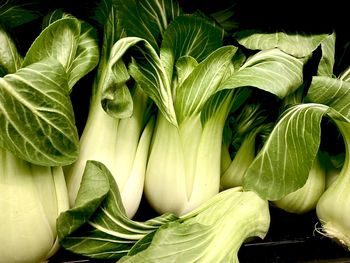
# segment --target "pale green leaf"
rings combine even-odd
[[[148,248],[134,255],[128,255],[120,260],[121,263],[144,262],[154,263],[169,262],[238,262],[237,254],[243,242],[248,238],[258,236],[262,238],[265,236],[270,224],[270,217],[268,207],[268,202],[261,199],[258,195],[253,192],[242,192],[240,188],[232,188],[228,190],[221,192],[206,202],[200,207],[181,218],[181,221],[171,222],[160,227],[156,232],[151,243]]]
[[[177,83],[173,85],[176,86],[181,86],[183,82],[190,74],[193,70],[198,64],[198,63],[195,58],[194,58],[190,56],[185,56],[178,58],[175,65],[176,71],[176,77],[174,77]]]
[[[314,76],[313,78],[306,97],[306,100],[311,102],[323,104],[327,105],[331,107],[346,117],[350,119],[350,82],[343,81],[338,79],[322,76]]]
[[[0,140],[1,146],[11,151],[18,156],[30,162],[41,165],[49,165],[53,166],[70,164],[77,158],[78,152],[78,136],[76,128],[73,110],[68,92],[67,80],[65,71],[61,64],[55,60],[51,58],[30,65],[0,79]]]
[[[324,115],[329,111],[329,107],[321,104],[305,103],[290,107],[282,116],[276,125],[261,149],[256,158],[248,169],[243,180],[244,190],[252,190],[258,193],[262,198],[270,200],[277,200],[305,185],[308,175],[318,151],[321,138],[321,121]]]
[[[135,244],[135,250],[139,251],[148,247],[147,242],[142,242],[143,238],[147,239],[152,233],[162,225],[168,222],[174,221],[178,218],[169,214],[157,217],[149,221],[143,222],[134,221],[128,218],[125,213],[118,187],[113,177],[106,167],[102,163],[95,161],[87,161],[82,181],[74,207],[62,213],[57,220],[58,235],[61,245],[66,249],[73,252],[93,258],[106,259],[118,259],[129,252]]]
[[[22,65],[24,67],[33,63],[49,57],[52,57],[58,60],[64,67],[68,75],[69,89],[71,90],[75,83],[82,77],[90,71],[98,64],[99,54],[97,39],[97,34],[94,28],[84,22],[82,22],[71,16],[66,16],[63,14],[64,17],[49,24],[34,41],[27,52]]]
[[[271,49],[258,52],[249,58],[238,71],[236,71],[222,83],[220,89],[229,89],[246,86],[252,86],[271,93],[281,98],[282,98],[296,90],[303,82],[303,73],[304,59],[298,59],[281,51],[278,49]]]
[[[335,33],[333,33],[322,40],[321,45],[322,56],[321,57],[318,68],[317,73],[318,76],[323,76],[332,77],[334,76],[333,71],[335,60],[335,42],[336,40]]]
[[[67,70],[68,74],[69,86],[71,89],[77,82],[79,80],[93,69],[98,65],[99,58],[98,37],[95,29],[90,25],[84,22],[81,23],[81,28],[79,37],[77,41],[77,47],[74,59]]]
[[[329,36],[329,34],[310,34],[302,32],[297,32],[293,33],[289,32],[275,32],[271,33],[263,32],[255,30],[245,30],[237,32],[234,36],[240,44],[249,49],[256,50],[263,50],[275,48],[278,48],[287,53],[296,57],[302,57],[309,56],[320,44],[323,40]]]
[[[207,56],[218,48],[222,46],[222,38],[220,30],[202,18],[191,15],[177,17],[168,27],[164,34],[163,40],[161,45],[160,56],[168,76],[169,80],[173,78],[173,69],[176,62],[180,57],[187,56],[193,57],[196,61],[200,62],[207,57]]]
[[[73,16],[63,11],[63,9],[57,9],[47,14],[43,19],[42,26],[42,30],[43,30],[51,24],[58,20],[65,18],[74,18]]]
[[[169,80],[167,78],[161,61],[157,53],[147,41],[136,37],[127,37],[121,39],[115,44],[114,48],[116,51],[114,56],[114,61],[118,61],[125,53],[130,48],[129,52],[132,53],[132,62],[129,66],[129,73],[137,82],[145,92],[155,103],[168,121],[172,123],[176,126],[177,125],[177,121],[175,113]]]
[[[22,58],[17,49],[14,42],[13,41],[7,32],[0,25],[0,76],[3,76],[9,73],[13,73],[17,71],[20,67],[22,62]]]
[[[218,49],[212,53],[196,67],[193,70],[181,86],[177,88],[176,95],[175,108],[179,123],[191,115],[200,113],[205,103],[218,89],[220,83],[233,56],[237,49],[235,46],[226,46]]]
[[[56,59],[66,68],[73,62],[77,46],[77,42],[80,32],[80,24],[78,20],[74,18],[65,18],[56,21],[51,24],[43,30],[37,38],[36,38],[27,52],[22,65],[24,67],[33,63],[39,61],[48,57],[52,57]]]
[[[126,1],[122,0],[116,0],[114,3],[121,26],[125,31],[127,36],[134,37],[144,38],[154,49],[158,51],[162,34],[168,23],[175,17],[181,14],[182,12],[176,0],[167,1],[149,0],[148,1],[142,0],[143,1],[130,0]]]

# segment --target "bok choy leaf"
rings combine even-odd
[[[14,73],[5,75],[0,81],[0,92],[1,96],[0,103],[0,145],[18,156],[35,164],[48,165],[62,165],[73,162],[77,158],[78,150],[78,138],[71,101],[69,96],[66,75],[66,71],[58,61],[52,58],[48,58],[19,69]]]

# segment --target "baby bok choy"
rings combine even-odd
[[[69,208],[68,194],[62,165],[68,165],[76,159],[78,150],[78,136],[75,124],[74,113],[69,94],[74,83],[94,67],[94,56],[89,55],[99,53],[94,38],[88,38],[89,34],[80,34],[80,21],[72,17],[68,20],[60,21],[45,26],[23,59],[19,53],[14,42],[4,28],[0,27],[0,47],[1,52],[0,59],[0,124],[0,208],[1,212],[0,219],[0,262],[43,262],[53,255],[59,248],[56,226],[56,220],[59,214]],[[69,61],[76,65],[68,70],[70,64],[63,64],[65,50],[70,54]],[[73,42],[64,45],[59,37],[63,31]],[[84,50],[81,46],[81,42],[89,43],[89,52],[78,53]],[[57,49],[61,51],[61,59],[59,62]],[[79,68],[80,62],[85,65]]]
[[[129,219],[126,215],[114,177],[103,164],[96,161],[88,161],[85,170],[75,206],[60,215],[58,219],[58,228],[60,243],[66,250],[92,258],[120,260],[117,262],[238,262],[237,253],[243,242],[254,237],[264,238],[270,225],[270,218],[268,202],[253,192],[243,192],[241,187],[234,188],[221,192],[205,202],[192,212],[186,214],[179,218],[173,214],[164,214],[143,222]]]
[[[80,153],[77,161],[65,170],[70,198],[70,205],[74,204],[79,189],[85,166],[87,160],[96,160],[106,165],[113,175],[118,185],[127,214],[131,218],[136,212],[142,197],[147,158],[154,124],[154,117],[151,116],[153,104],[141,87],[131,79],[124,61],[116,59],[122,47],[114,42],[126,35],[142,35],[157,47],[155,40],[168,25],[164,22],[156,19],[165,15],[170,22],[180,12],[176,2],[168,2],[160,9],[149,9],[157,2],[151,1],[147,2],[150,6],[133,1],[106,1],[107,5],[102,7],[107,17],[99,17],[99,21],[104,25],[103,34],[102,52],[92,92],[87,120],[80,141]],[[140,18],[135,20],[133,16],[126,16],[123,12],[124,8],[136,8]],[[169,9],[173,11],[170,15],[165,12]],[[150,27],[154,23],[162,27]],[[157,12],[152,15],[149,10]]]
[[[62,167],[52,167],[35,165],[21,159],[4,149],[0,149],[0,190],[1,194],[0,201],[0,240],[1,244],[0,251],[0,262],[7,262],[20,263],[43,262],[48,259],[58,251],[59,247],[56,226],[56,220],[59,214],[69,208],[68,194]]]
[[[349,68],[345,69],[338,77],[333,73],[334,69],[335,36],[333,33],[328,40],[322,43],[322,47],[323,55],[319,65],[317,76],[314,76],[308,94],[308,99],[330,106],[347,118],[341,119],[334,119],[334,123],[337,127],[343,139],[345,156],[342,161],[342,165],[339,172],[323,194],[317,204],[316,211],[317,215],[322,226],[318,229],[320,233],[333,239],[348,249],[350,249],[350,227],[348,217],[350,210],[350,201],[349,196],[350,186],[349,165],[350,125],[349,121],[350,115],[350,98],[349,94],[350,84],[348,74]]]
[[[233,104],[240,105],[249,96],[250,90],[246,86],[253,86],[282,97],[293,91],[301,82],[303,61],[295,58],[276,48],[256,53],[244,62],[239,55],[240,64],[235,62],[235,55],[238,48],[232,45],[222,46],[220,30],[200,17],[186,15],[175,18],[165,31],[163,37],[159,52],[152,47],[145,39],[133,37],[122,38],[115,44],[120,46],[120,59],[131,57],[128,71],[133,78],[158,107],[158,113],[146,169],[145,188],[145,196],[156,211],[160,213],[170,212],[180,215],[192,210],[219,192],[220,184],[220,168],[222,136],[226,118]],[[282,74],[288,74],[290,78],[285,78]]]

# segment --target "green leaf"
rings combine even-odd
[[[263,32],[255,30],[243,30],[234,34],[234,36],[240,44],[249,49],[256,50],[265,50],[269,49],[278,48],[287,53],[296,57],[305,57],[310,55],[320,44],[323,40],[329,36],[329,34],[310,34],[302,32],[289,33],[283,32],[277,32],[271,33]]]
[[[64,12],[63,9],[57,9],[47,14],[43,19],[42,26],[42,30],[43,30],[51,24],[58,20],[65,18],[74,18],[73,16],[69,14]]]
[[[97,38],[98,40],[97,32],[92,26],[85,22],[83,22],[79,25],[81,25],[80,33],[79,37],[77,41],[77,48],[75,52],[75,56],[67,71],[69,75],[69,87],[72,88],[76,83],[79,80],[93,69],[95,68],[98,63],[99,59],[99,52],[98,43]]]
[[[212,53],[196,67],[195,67],[191,73],[176,91],[175,111],[180,124],[185,118],[194,114],[198,114],[202,109],[207,100],[218,90],[221,80],[225,73],[228,66],[231,62],[231,60],[237,48],[233,46],[226,46],[218,49]]]
[[[350,119],[350,82],[343,81],[338,79],[322,76],[314,76],[313,78],[306,97],[306,101],[323,104],[331,107],[346,117]]]
[[[74,18],[65,18],[56,21],[52,23],[42,31],[32,44],[27,53],[24,59],[22,67],[24,67],[33,63],[49,57],[56,58],[66,69],[73,61],[74,57],[77,46],[77,42],[80,32],[80,24],[78,20]]]
[[[118,61],[125,53],[130,48],[129,52],[132,53],[132,62],[129,66],[129,73],[137,82],[142,88],[148,96],[152,99],[168,121],[176,126],[177,126],[177,121],[174,109],[170,83],[166,76],[161,60],[156,52],[146,40],[134,37],[127,37],[121,39],[116,43],[114,48],[116,51],[114,57],[114,61]]]
[[[161,46],[160,53],[160,57],[163,63],[169,79],[170,81],[172,78],[174,65],[179,58],[185,56],[192,56],[196,61],[200,62],[207,57],[207,56],[218,48],[222,46],[222,38],[221,31],[202,18],[191,15],[187,15],[185,16],[180,16],[174,19],[165,32]]]
[[[237,253],[243,242],[248,238],[258,236],[262,238],[265,236],[270,224],[270,217],[267,202],[261,199],[258,195],[253,192],[242,192],[240,188],[232,188],[218,194],[209,200],[197,209],[181,218],[179,221],[171,222],[160,227],[156,232],[151,243],[148,248],[136,254],[127,256],[118,261],[122,263],[141,262],[158,263],[165,262],[238,262]]]
[[[319,76],[323,76],[332,77],[334,76],[333,71],[335,60],[335,42],[336,40],[335,33],[333,33],[321,41],[321,49],[322,53],[321,60],[320,60],[317,72],[318,77]]]
[[[22,62],[22,58],[17,50],[17,49],[13,41],[7,32],[0,25],[0,72],[2,72],[1,76],[3,76],[9,73],[13,73],[17,71],[20,67]]]
[[[127,69],[122,59],[121,58],[124,54],[129,46],[123,47],[118,44],[121,42],[117,42],[113,47],[110,52],[110,56],[107,61],[103,66],[104,75],[100,75],[98,79],[100,83],[99,94],[102,106],[105,111],[110,115],[116,118],[120,118],[131,117],[133,110],[133,100],[127,85],[126,84],[130,77]]]
[[[281,98],[282,98],[296,90],[303,82],[303,68],[305,59],[298,59],[283,52],[278,49],[272,49],[259,52],[249,58],[238,71],[235,72],[221,84],[220,90],[225,89],[229,89],[246,86],[252,86],[271,93]]]
[[[147,0],[143,0],[139,1],[133,0],[126,1],[122,0],[116,0],[115,5],[118,17],[122,27],[125,31],[127,36],[143,38],[158,52],[160,40],[164,30],[169,22],[177,16],[181,14],[182,12],[176,0],[167,1]]]
[[[256,158],[248,169],[243,180],[243,185],[245,190],[252,190],[258,193],[262,198],[270,200],[277,200],[305,185],[308,175],[318,151],[321,137],[321,121],[324,115],[330,111],[330,108],[321,104],[309,103],[304,103],[289,108],[283,115],[276,125],[261,149]]]
[[[75,123],[73,110],[68,92],[66,73],[61,64],[55,60],[51,58],[30,65],[0,79],[0,140],[1,146],[11,151],[19,157],[36,164],[48,166],[66,165],[72,163],[77,158],[78,152],[78,136]]]
[[[64,16],[64,17],[49,24],[34,41],[27,52],[22,65],[24,67],[33,63],[39,61],[48,57],[52,57],[58,60],[64,67],[68,75],[69,89],[71,90],[75,83],[82,77],[90,71],[97,65],[99,57],[97,38],[97,34],[94,28],[84,22],[82,22],[75,18],[68,16]]]
[[[41,12],[37,10],[39,10],[40,5],[38,1],[10,0],[12,1],[6,0],[0,2],[0,24],[4,24],[9,28],[14,28],[23,24],[27,23],[41,17]]]
[[[176,81],[177,83],[173,85],[175,86],[181,86],[185,79],[190,75],[193,70],[198,64],[198,63],[195,58],[194,58],[190,56],[183,56],[178,59],[177,60],[175,65],[176,71],[176,76],[173,81]]]
[[[93,258],[106,259],[118,259],[130,251],[140,251],[148,246],[146,240],[151,237],[153,232],[163,224],[177,219],[177,217],[167,214],[151,220],[144,222],[133,221],[126,216],[117,185],[113,177],[106,167],[102,163],[95,161],[87,161],[82,181],[74,207],[60,214],[57,223],[58,235],[61,245],[69,251]]]

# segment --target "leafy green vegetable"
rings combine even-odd
[[[284,52],[293,56],[301,58],[309,56],[319,45],[323,40],[330,35],[326,33],[318,34],[312,34],[301,32],[275,32],[269,33],[256,30],[243,30],[235,33],[234,36],[238,41],[242,45],[247,48],[253,50],[265,50],[269,49],[278,48]]]
[[[326,180],[325,169],[324,165],[320,161],[321,157],[317,156],[310,170],[306,183],[302,187],[295,191],[285,196],[281,199],[272,202],[274,205],[282,209],[291,213],[302,214],[311,211],[316,208],[319,199],[325,190]]]
[[[17,71],[21,66],[22,62],[22,58],[18,52],[16,47],[15,44],[12,39],[3,27],[0,26],[0,44],[1,42],[0,49],[0,76],[2,77],[8,73],[12,73]]]
[[[8,151],[0,148],[0,189],[1,193],[0,204],[1,211],[0,218],[0,237],[1,245],[0,249],[1,261],[6,262],[42,262],[50,258],[58,250],[59,246],[57,237],[56,220],[59,214],[69,208],[68,196],[63,172],[61,167],[45,167],[32,164],[20,159]]]
[[[0,142],[1,146],[11,151],[20,157],[34,163],[44,165],[62,165],[73,162],[77,158],[78,150],[78,137],[74,119],[73,111],[69,95],[65,70],[59,62],[52,58],[49,58],[20,69],[14,73],[5,75],[0,81],[0,109]]]
[[[77,199],[74,207],[60,215],[58,219],[58,232],[61,245],[66,249],[92,258],[109,259],[117,259],[128,255],[120,261],[137,262],[141,259],[150,262],[176,260],[181,256],[181,260],[190,261],[196,258],[206,262],[212,262],[213,258],[223,260],[229,259],[237,260],[237,253],[241,245],[247,238],[257,236],[264,239],[270,223],[270,216],[268,206],[268,202],[263,200],[253,192],[242,192],[241,188],[234,188],[220,193],[193,211],[179,218],[169,213],[143,222],[133,221],[126,216],[119,193],[118,187],[112,175],[103,164],[95,161],[88,161],[86,167]],[[222,250],[216,250],[219,245]]]
[[[121,259],[120,262],[138,262],[142,261],[151,262],[166,262],[173,261],[196,262],[238,262],[238,257],[237,253],[243,242],[249,238],[256,237],[264,238],[270,225],[270,216],[267,201],[262,200],[258,195],[253,192],[244,192],[238,187],[221,192],[206,202],[197,209],[183,216],[177,221],[169,223],[160,227],[155,234],[151,243],[148,248],[133,256],[127,256]]]
[[[34,20],[38,18],[42,15],[40,11],[39,6],[40,6],[38,1],[32,1],[14,0],[8,1],[10,0],[0,1],[0,24],[6,25],[6,27],[10,28],[14,28]]]
[[[133,1],[120,3],[117,1],[112,3],[105,1],[106,5],[99,9],[100,15],[99,20],[106,20],[103,34],[102,51],[99,67],[94,84],[88,118],[80,142],[80,152],[78,160],[71,166],[66,169],[66,173],[71,205],[73,205],[78,192],[87,160],[96,160],[105,164],[113,175],[119,187],[126,213],[130,218],[136,213],[143,192],[145,172],[149,147],[155,120],[151,117],[153,104],[138,83],[134,83],[129,75],[127,63],[120,58],[129,47],[129,45],[137,45],[140,39],[136,36],[123,38],[124,34],[137,34],[140,27],[144,26],[145,20],[148,24],[155,14],[155,10],[147,10],[141,1],[137,3]],[[123,8],[138,8],[138,12],[143,18],[133,22],[134,32],[127,21],[134,18],[120,13],[119,6],[123,4]],[[161,17],[171,10],[171,3],[168,2],[159,10],[157,16]],[[153,28],[148,37],[152,39],[163,30],[164,23],[160,29]],[[177,3],[173,2],[174,8],[177,9]],[[147,11],[153,11],[149,19],[150,13]],[[126,31],[125,26],[129,26]],[[118,42],[114,42],[120,38]]]
[[[50,14],[50,18],[46,18],[45,22],[49,21],[49,23],[35,40],[27,52],[22,65],[23,67],[39,61],[48,57],[52,57],[58,60],[66,70],[68,78],[68,84],[70,91],[78,80],[84,76],[89,72],[97,65],[99,57],[99,53],[97,41],[97,34],[96,30],[85,22],[79,20],[72,16],[57,11]]]
[[[60,243],[64,248],[70,251],[94,258],[111,259],[118,259],[133,249],[138,250],[147,244],[143,239],[149,240],[150,235],[160,226],[169,221],[177,220],[176,216],[170,214],[160,216],[145,222],[139,222],[133,221],[127,217],[119,192],[118,187],[113,176],[106,167],[102,163],[95,161],[87,161],[80,189],[74,206],[69,210],[60,215],[57,222],[57,226]],[[136,248],[132,248],[135,244]]]

